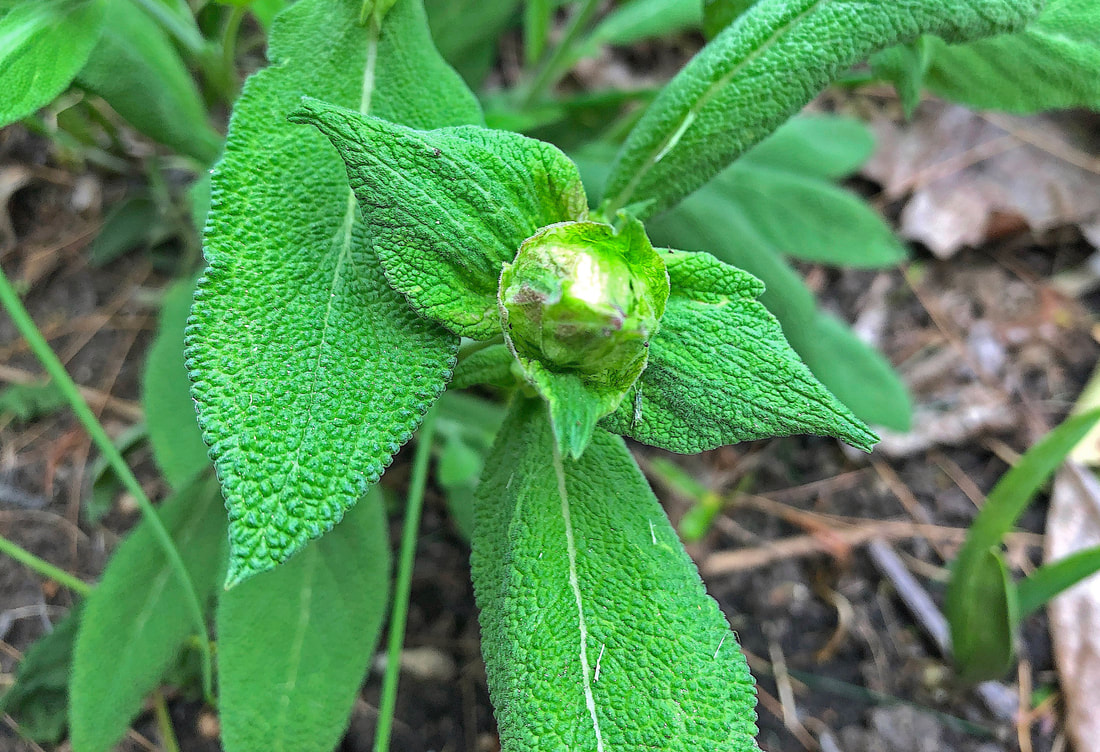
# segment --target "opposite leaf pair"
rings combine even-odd
[[[673,451],[692,452],[766,436],[812,433],[831,435],[868,450],[875,436],[819,383],[787,344],[777,322],[756,299],[764,289],[756,279],[705,254],[653,249],[640,222],[622,213],[616,219],[621,228],[588,219],[587,201],[575,166],[553,146],[515,134],[468,126],[419,131],[314,100],[306,100],[291,120],[316,125],[340,151],[388,281],[420,313],[459,335],[478,340],[506,339],[481,358],[517,362],[526,380],[548,404],[559,451],[580,457],[601,418],[606,429]]]

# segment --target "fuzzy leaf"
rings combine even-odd
[[[103,24],[106,0],[0,0],[0,70],[3,74],[0,98],[0,127],[25,117],[47,104],[64,90],[87,60],[99,37]]]
[[[330,752],[338,743],[347,725],[348,716],[379,638],[389,592],[389,565],[388,532],[380,492],[376,486],[347,513],[342,521],[328,535],[311,543],[280,567],[257,576],[221,595],[217,616],[218,652],[222,736],[227,752]]]
[[[664,257],[668,268],[672,291],[659,332],[651,343],[649,364],[618,410],[603,423],[608,429],[674,452],[692,453],[756,438],[804,433],[832,435],[868,452],[876,437],[818,382],[785,340],[778,321],[756,299],[764,289],[759,280],[706,254],[669,251]]]
[[[183,280],[171,285],[164,298],[157,334],[146,360],[142,392],[142,401],[150,443],[158,466],[169,484],[177,490],[209,465],[207,449],[198,426],[194,402],[191,398],[183,352],[184,332],[194,288],[194,280]]]
[[[70,696],[71,741],[74,752],[104,752],[118,742],[142,707],[143,700],[158,684],[193,633],[181,585],[147,523],[140,524],[113,554],[98,585],[87,598],[74,652]],[[205,476],[166,500],[159,509],[162,519],[178,548],[201,601],[212,597],[225,562],[226,523],[216,480]]]
[[[308,99],[292,116],[292,121],[314,124],[331,140],[347,164],[349,181],[357,197],[388,280],[419,312],[463,336],[484,340],[501,332],[496,298],[502,265],[514,259],[521,243],[543,226],[586,216],[588,204],[575,166],[554,146],[513,133],[468,127],[420,131]]]
[[[640,216],[651,216],[675,205],[787,119],[842,71],[866,58],[873,51],[932,32],[955,42],[1019,30],[1043,6],[1043,0],[912,0],[902,3],[859,0],[760,0],[715,38],[668,84],[631,132],[614,165],[605,194],[607,215],[632,204]]]
[[[195,83],[168,36],[153,18],[131,0],[107,0],[106,18],[98,43],[76,80],[79,85],[102,97],[129,123],[146,135],[205,164],[212,163],[221,148],[222,138],[208,123],[206,109]]]
[[[906,250],[886,223],[862,198],[827,181],[741,159],[720,175],[709,187],[724,194],[739,212],[743,213],[763,239],[785,256],[813,262],[868,268],[890,266],[905,260]]]
[[[872,155],[875,145],[874,136],[868,127],[857,119],[828,115],[814,114],[795,117],[783,124],[773,133],[744,154],[734,165],[760,166],[820,179],[838,179],[846,177],[858,170]]]
[[[40,743],[57,744],[63,736],[68,723],[69,678],[71,671],[73,649],[84,605],[79,602],[49,633],[36,640],[20,661],[14,682],[0,698],[0,713],[11,715],[18,722],[20,735]]]
[[[475,528],[471,564],[480,617],[483,649],[504,752],[648,749],[727,752],[756,751],[753,681],[724,616],[709,596],[661,508],[620,438],[598,431],[580,460],[561,459],[542,402],[518,400],[513,406],[491,454],[475,502]]]
[[[458,338],[416,315],[385,280],[338,155],[319,132],[286,122],[305,92],[422,128],[478,120],[476,100],[432,48],[419,0],[399,0],[378,27],[358,25],[358,0],[300,0],[276,17],[268,53],[275,64],[250,78],[234,112],[224,158],[215,170],[205,252],[210,265],[199,285],[188,335],[188,356],[202,427],[220,476],[230,512],[231,547],[230,584],[272,567],[333,526],[378,477],[442,390],[452,367]]]
[[[756,226],[756,220],[721,190],[722,180],[710,184],[686,199],[680,206],[651,223],[650,231],[655,242],[692,250],[709,251],[722,260],[746,271],[764,282],[766,290],[759,298],[780,322],[787,340],[820,381],[863,421],[903,431],[909,427],[911,409],[909,397],[900,379],[883,356],[862,342],[833,317],[818,311],[812,294],[795,271],[781,259],[781,250],[767,241]],[[845,230],[830,223],[819,228],[821,244],[828,245],[834,233],[844,234]],[[798,217],[792,214],[791,221],[798,222]]]
[[[939,39],[929,38],[931,64],[924,79],[925,86],[937,94],[978,109],[994,109],[1028,113],[1051,109],[1077,107],[1100,108],[1100,6],[1094,0],[1051,0],[1036,21],[1020,32],[961,45],[950,45]]]

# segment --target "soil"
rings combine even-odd
[[[940,261],[917,248],[908,271],[860,272],[804,267],[824,306],[853,322],[875,319],[877,344],[909,381],[919,407],[948,420],[952,403],[979,396],[998,408],[961,435],[935,423],[919,443],[868,456],[848,451],[829,439],[799,438],[750,443],[683,458],[635,446],[644,468],[658,455],[671,458],[729,502],[704,539],[689,546],[708,586],[737,632],[760,685],[760,746],[771,752],[817,749],[862,752],[1049,750],[1066,748],[1058,703],[1045,703],[1018,728],[1014,714],[996,715],[972,688],[960,685],[939,649],[898,597],[895,583],[880,572],[864,543],[846,543],[837,530],[891,519],[913,529],[882,544],[899,556],[937,602],[942,603],[946,566],[961,540],[948,529],[965,528],[1010,460],[1064,418],[1100,355],[1094,328],[1098,299],[1062,297],[1050,280],[1083,264],[1093,251],[1072,228],[1034,237],[1024,231]],[[0,132],[0,181],[18,167],[30,175],[6,202],[14,238],[0,249],[4,271],[26,287],[25,303],[78,383],[112,399],[91,401],[114,436],[138,421],[141,365],[153,333],[159,293],[171,277],[161,255],[139,250],[101,268],[89,266],[86,251],[108,208],[135,188],[137,170],[122,174],[62,161],[48,142],[17,127]],[[394,752],[490,752],[498,748],[483,666],[468,566],[469,548],[448,516],[440,492],[430,489],[414,571],[406,646],[411,660],[401,679]],[[80,511],[90,492],[95,452],[71,415],[62,409],[27,422],[0,422],[0,534],[83,579],[94,582],[111,550],[138,517],[132,503],[120,494],[107,516],[91,524]],[[70,593],[0,556],[0,665],[8,682],[22,652],[74,603]],[[1018,672],[998,683],[1005,696],[1033,703],[1027,688],[1058,690],[1045,618],[1041,613],[1024,623]],[[171,695],[170,708],[184,752],[219,749],[213,712],[183,695]],[[370,750],[382,673],[375,668],[365,683],[342,751]],[[0,382],[14,383],[41,372],[7,318],[0,316]],[[1021,520],[1021,529],[1037,534],[1015,538],[1009,553],[1018,572],[1039,562],[1046,500],[1040,496]],[[149,493],[158,499],[166,491],[144,449],[130,455]],[[691,505],[653,476],[654,486],[675,524]],[[11,718],[0,724],[0,751],[18,752],[41,749],[18,738]],[[150,717],[142,717],[123,749],[141,749],[156,736]],[[401,494],[408,471],[404,454],[385,477],[385,486]],[[392,538],[397,547],[401,520],[393,520]]]

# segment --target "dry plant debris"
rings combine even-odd
[[[881,115],[871,123],[879,144],[875,155],[865,167],[864,174],[882,185],[887,199],[909,198],[900,218],[900,232],[906,238],[924,243],[937,257],[948,258],[965,246],[972,246],[1028,228],[1037,234],[1063,225],[1076,225],[1095,248],[1100,246],[1100,158],[1096,157],[1095,133],[1089,133],[1084,119],[1050,115],[1023,118],[997,114],[984,114],[933,100],[921,104],[911,123],[900,123]]]

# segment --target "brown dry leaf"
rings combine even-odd
[[[928,100],[921,105],[910,124],[899,124],[883,116],[871,121],[879,143],[875,154],[864,168],[864,174],[882,185],[887,198],[896,199],[911,195],[900,218],[902,236],[926,244],[938,257],[947,258],[963,247],[1029,228],[1037,233],[1064,225],[1077,225],[1094,246],[1100,248],[1100,157],[1100,146],[1081,120],[1068,115],[1046,115],[1024,118],[991,113],[979,114],[957,105]]]
[[[1100,575],[1094,575],[1052,600],[1047,606],[1056,662],[1066,706],[1066,729],[1078,752],[1095,749],[1095,740],[1100,738]],[[1048,514],[1045,558],[1047,562],[1055,561],[1081,549],[1100,545],[1100,482],[1088,468],[1071,461],[1059,473],[1055,482]]]

